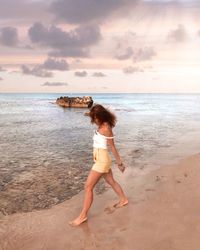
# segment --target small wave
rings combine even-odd
[[[38,122],[33,120],[24,121],[20,120],[22,121],[11,121],[13,122],[10,124],[16,125],[20,125],[18,126],[23,125],[28,125]]]
[[[136,112],[137,110],[133,108],[128,108],[122,107],[110,106],[112,105],[106,107],[114,111],[118,111],[131,112]]]
[[[131,109],[121,108],[116,108],[115,111],[119,111],[132,112],[136,112],[136,110],[132,108]]]

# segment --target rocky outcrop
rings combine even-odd
[[[78,97],[62,97],[62,96],[59,98],[57,98],[56,103],[60,106],[65,107],[84,108],[90,108],[93,104],[93,102],[92,97],[88,96]]]

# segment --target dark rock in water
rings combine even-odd
[[[90,108],[93,104],[93,102],[92,97],[88,96],[78,97],[64,97],[60,96],[62,97],[58,98],[57,97],[56,104],[60,105],[58,106],[66,107],[83,108]]]

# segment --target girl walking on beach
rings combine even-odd
[[[78,226],[79,225],[87,220],[87,214],[92,203],[93,199],[93,189],[102,176],[107,183],[111,186],[118,196],[120,201],[113,206],[118,208],[128,204],[128,200],[123,191],[120,185],[114,180],[111,168],[111,159],[109,155],[108,146],[112,153],[115,158],[120,171],[123,173],[125,169],[125,167],[122,162],[119,155],[114,143],[114,138],[112,130],[116,123],[116,119],[115,115],[101,105],[97,104],[90,109],[88,115],[91,119],[91,123],[96,124],[98,128],[95,132],[93,138],[93,156],[94,164],[91,169],[84,187],[85,191],[83,206],[82,210],[77,218],[69,223],[74,226]]]

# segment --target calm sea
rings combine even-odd
[[[156,165],[165,164],[177,160],[190,154],[200,152],[200,95],[190,94],[191,95],[173,94],[89,94],[41,94],[4,94],[0,93],[0,165],[1,177],[3,176],[4,189],[9,182],[16,183],[13,181],[25,172],[30,172],[41,167],[52,170],[56,168],[59,173],[59,168],[65,171],[76,171],[78,168],[78,175],[84,174],[86,170],[89,170],[92,164],[92,138],[95,127],[90,122],[88,117],[84,116],[85,109],[63,109],[55,104],[55,99],[61,96],[76,96],[91,95],[95,103],[103,104],[116,114],[118,119],[117,125],[114,129],[115,143],[125,164],[130,168],[149,169]],[[27,180],[24,176],[21,180]]]

